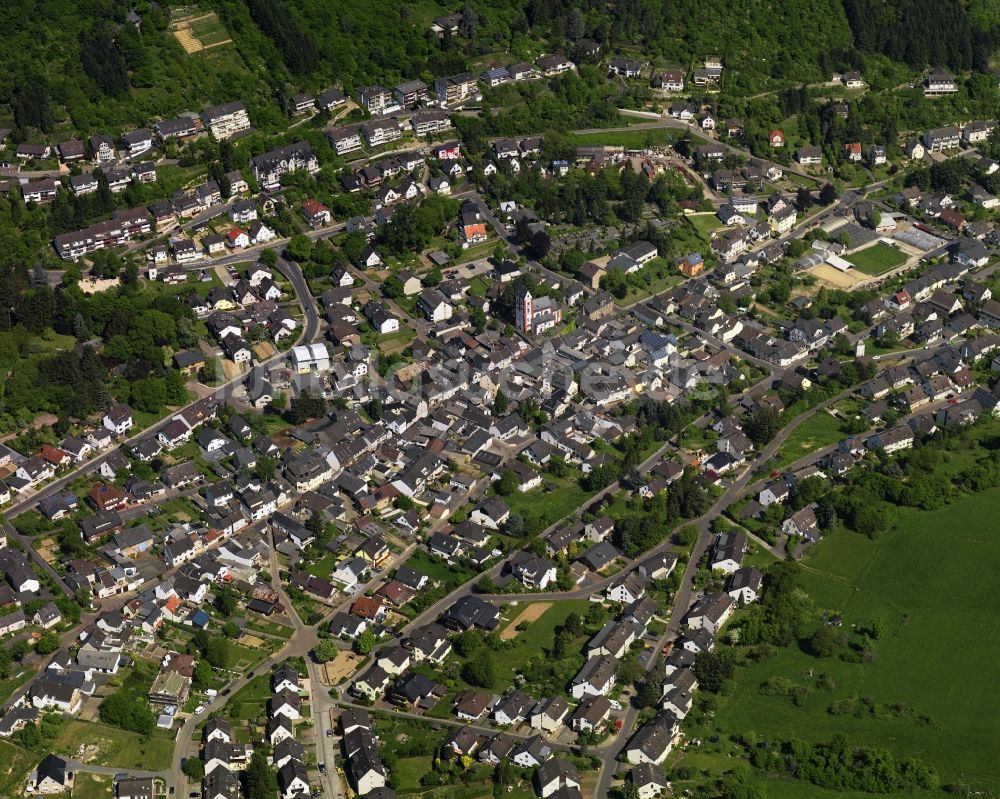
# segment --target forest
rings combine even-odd
[[[256,128],[273,132],[283,125],[278,96],[305,88],[318,91],[338,83],[349,93],[359,86],[421,77],[425,82],[468,69],[471,59],[533,60],[542,52],[573,52],[577,42],[586,37],[602,43],[602,57],[619,53],[661,65],[697,66],[707,54],[721,55],[726,67],[721,96],[740,100],[794,84],[827,81],[834,70],[859,69],[893,78],[937,66],[957,71],[985,70],[1000,38],[1000,16],[986,3],[969,9],[958,0],[916,0],[783,2],[703,0],[622,0],[608,4],[585,0],[476,0],[439,6],[440,12],[462,10],[464,17],[458,35],[439,38],[428,29],[435,12],[429,6],[391,0],[201,0],[199,9],[216,12],[234,44],[209,53],[186,54],[170,27],[171,13],[183,4],[125,0],[49,0],[10,5],[6,35],[0,45],[0,69],[14,77],[0,89],[0,103],[7,104],[15,138],[37,131],[121,129],[241,96],[247,103]],[[502,87],[508,113],[486,119],[490,132],[500,136],[534,118],[566,129],[555,107],[585,111],[596,120],[605,119],[611,95],[600,96],[570,82],[561,84],[547,103],[539,102],[538,88]],[[141,21],[137,27],[127,16],[134,9]]]
[[[106,406],[113,395],[144,412],[157,413],[167,404],[183,404],[188,398],[183,375],[166,365],[168,352],[195,345],[194,315],[182,298],[139,289],[137,268],[103,252],[108,270],[124,270],[123,285],[116,290],[87,296],[75,285],[52,288],[32,272],[12,264],[0,269],[0,295],[10,312],[0,319],[0,364],[5,375],[0,385],[0,429],[7,433],[22,426],[38,412],[47,411],[61,416],[56,433],[64,433],[71,419],[80,419]],[[61,351],[54,348],[60,335],[89,345]]]

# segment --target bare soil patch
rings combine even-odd
[[[518,636],[520,631],[518,629],[519,625],[523,623],[531,623],[538,619],[550,608],[552,603],[545,602],[531,604],[524,608],[519,615],[512,620],[502,632],[500,636],[502,640],[510,640]]]

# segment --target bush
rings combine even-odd
[[[196,757],[188,757],[185,762],[182,769],[184,773],[191,780],[196,782],[202,780],[205,774],[204,769],[204,765],[200,758]]]
[[[846,636],[832,627],[824,625],[817,630],[809,639],[808,646],[810,653],[817,657],[826,658],[834,656],[841,652],[846,645]]]
[[[486,649],[479,649],[473,658],[465,664],[462,670],[462,678],[471,685],[483,688],[492,688],[496,680],[496,670],[492,654]]]
[[[104,699],[99,708],[99,716],[104,723],[147,736],[151,734],[155,726],[155,719],[144,697],[135,696],[123,689],[118,691]]]

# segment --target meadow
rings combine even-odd
[[[1000,542],[992,515],[1000,504],[1000,490],[992,489],[935,511],[901,511],[895,528],[876,540],[841,530],[820,542],[802,564],[801,582],[815,604],[817,615],[842,615],[844,633],[879,622],[885,631],[873,642],[871,662],[852,663],[836,658],[815,658],[798,645],[777,649],[775,656],[739,670],[734,690],[720,701],[713,726],[724,741],[729,734],[754,731],[759,738],[792,739],[818,743],[842,734],[850,744],[886,747],[899,758],[915,757],[936,768],[944,784],[965,784],[980,790],[1000,783],[1000,700],[995,690],[1000,644],[1000,601],[994,589],[1000,561]],[[805,690],[797,703],[787,696],[765,695],[760,686],[778,676]],[[783,783],[773,796],[800,795]]]
[[[56,753],[71,757],[77,756],[81,746],[94,747],[87,755],[87,762],[95,765],[120,767],[124,769],[137,768],[152,770],[161,770],[169,768],[173,754],[173,735],[161,730],[155,730],[149,739],[139,734],[96,722],[88,722],[74,719],[65,723],[51,748]]]
[[[0,796],[15,796],[22,795],[24,784],[29,772],[35,765],[38,759],[32,752],[6,741],[0,741]]]
[[[814,414],[796,427],[779,449],[775,456],[774,468],[782,468],[818,450],[835,443],[846,437],[841,428],[841,421],[825,412],[821,411]]]
[[[608,131],[597,133],[573,133],[571,139],[575,145],[602,145],[621,146],[631,149],[641,149],[669,144],[676,140],[679,136],[676,132],[663,128],[632,129],[624,128],[619,131]]]
[[[573,471],[565,477],[555,477],[549,474],[543,474],[543,486],[527,492],[516,491],[512,494],[502,498],[512,512],[520,515],[524,521],[525,529],[532,533],[540,533],[573,512],[588,500],[593,494],[581,487],[579,480],[579,472]]]
[[[725,224],[719,220],[717,216],[713,213],[698,213],[685,216],[686,221],[702,236],[706,239],[710,239],[714,232],[725,228]]]

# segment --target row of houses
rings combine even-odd
[[[72,163],[85,160],[88,154],[87,144],[93,162],[98,165],[107,164],[116,161],[120,156],[133,160],[149,154],[157,145],[164,146],[169,142],[187,139],[202,134],[206,129],[218,140],[229,139],[248,132],[251,126],[247,110],[242,101],[235,101],[221,105],[208,107],[199,115],[184,115],[155,123],[151,128],[141,128],[127,131],[117,138],[105,133],[96,133],[90,136],[86,144],[82,140],[74,138],[57,144],[55,150],[62,163]],[[49,144],[22,143],[15,149],[15,156],[22,160],[34,160],[50,158],[53,149]]]

